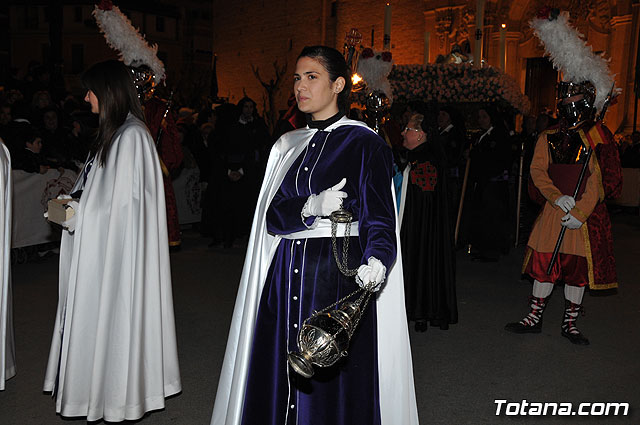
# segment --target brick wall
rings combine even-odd
[[[280,65],[287,61],[288,68],[280,87],[277,104],[280,109],[286,109],[286,99],[292,91],[292,76],[297,56],[305,45],[320,44],[332,45],[342,51],[345,34],[354,26],[363,34],[363,46],[371,46],[371,29],[374,29],[374,47],[382,50],[385,3],[366,0],[336,1],[335,16],[331,16],[331,0],[274,0],[270,1],[254,0],[233,2],[214,0],[213,17],[213,50],[218,56],[217,70],[220,96],[229,98],[230,102],[236,103],[245,93],[258,103],[259,110],[263,111],[263,99],[265,91],[251,71],[251,64],[259,68],[262,79],[267,81],[275,76],[272,64],[276,59]],[[391,34],[392,52],[396,63],[423,63],[424,23],[422,1],[410,0],[392,0],[392,25]]]
[[[296,57],[304,46],[321,43],[322,0],[307,0],[303,1],[287,0],[264,1],[260,0],[246,0],[234,2],[214,0],[213,17],[213,51],[218,55],[217,70],[220,97],[228,97],[230,102],[237,103],[245,93],[257,102],[259,110],[263,111],[263,98],[265,91],[251,70],[251,65],[258,67],[263,80],[268,81],[276,76],[272,64],[277,59],[279,66],[287,62],[287,70],[280,86],[278,105],[286,109],[286,99],[292,91],[293,75]]]
[[[424,41],[424,2],[414,0],[388,0],[392,10],[391,25],[391,50],[395,63],[408,64],[423,63]],[[357,28],[363,35],[363,44],[366,48],[371,46],[371,31],[374,30],[374,48],[382,51],[383,45],[385,6],[385,1],[353,0],[338,2],[337,25],[336,31],[338,40],[343,41],[346,33],[353,27]]]

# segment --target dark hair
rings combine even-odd
[[[243,98],[238,101],[237,105],[240,111],[241,111],[244,106],[245,103],[252,103],[255,109],[257,105],[255,101],[253,101],[250,97],[246,96],[243,97]]]
[[[99,164],[104,167],[113,141],[113,136],[126,119],[129,112],[145,123],[144,116],[130,71],[123,63],[115,60],[109,60],[94,65],[85,72],[82,77],[83,86],[94,93],[99,103],[99,126],[94,145],[90,148],[91,155],[99,155]]]
[[[419,114],[423,116],[420,126],[422,130],[426,135],[428,139],[434,138],[436,134],[437,124],[437,115],[439,108],[437,102],[433,101],[427,102],[423,102],[419,101],[412,104],[413,114]]]
[[[8,138],[11,144],[16,148],[24,148],[27,143],[33,143],[40,135],[36,128],[27,122],[21,122],[15,121],[10,124],[8,131]]]
[[[489,116],[490,120],[492,126],[496,126],[500,124],[500,119],[497,110],[494,106],[488,105],[481,105],[483,106],[479,107],[477,111],[484,110],[487,115]]]
[[[350,105],[349,98],[352,84],[351,79],[351,73],[342,54],[335,49],[325,46],[305,46],[297,59],[298,60],[303,57],[308,57],[316,60],[321,63],[324,68],[328,72],[330,81],[335,82],[339,77],[343,77],[345,81],[345,85],[343,89],[338,95],[337,100],[339,111],[346,114],[349,110]]]

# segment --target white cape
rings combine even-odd
[[[5,390],[5,381],[15,376],[15,351],[12,318],[12,299],[10,255],[11,251],[11,217],[12,205],[11,166],[9,152],[0,138],[0,390]]]
[[[241,423],[244,397],[255,324],[261,295],[271,261],[281,238],[267,234],[265,214],[291,165],[304,149],[317,130],[306,128],[286,133],[275,144],[270,155],[254,218],[238,292],[214,406],[211,425],[237,425]],[[397,218],[397,255],[395,263],[389,271],[386,285],[380,293],[377,301],[379,394],[382,425],[418,425],[418,419],[413,376],[412,362],[405,311],[404,290],[398,224]],[[343,118],[325,129],[329,131],[343,125],[353,125],[368,128],[364,123]]]
[[[181,391],[175,332],[163,180],[156,149],[145,125],[130,114],[126,121],[117,132],[106,164],[101,168],[97,158],[88,174],[78,210],[75,233],[64,231],[61,244],[58,307],[44,387],[44,391],[56,391],[56,411],[64,416],[86,416],[90,422],[102,418],[108,421],[136,420],[147,411],[164,408],[164,398]],[[82,188],[83,176],[81,172],[74,190]]]

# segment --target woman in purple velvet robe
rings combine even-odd
[[[274,146],[261,192],[236,305],[212,420],[213,425],[324,424],[347,425],[389,425],[394,422],[387,419],[399,411],[401,423],[417,424],[410,356],[403,305],[397,302],[397,313],[403,320],[395,322],[392,334],[401,336],[396,344],[377,325],[379,302],[373,296],[351,340],[348,355],[330,368],[316,368],[313,378],[306,379],[292,371],[287,364],[287,353],[297,350],[297,333],[306,318],[366,284],[380,288],[396,257],[397,234],[393,195],[391,190],[392,153],[382,139],[362,123],[344,118],[350,87],[349,73],[342,54],[333,49],[318,46],[305,48],[298,59],[294,80],[294,89],[300,110],[307,114],[308,127],[285,134]],[[339,270],[333,256],[328,215],[341,205],[353,214],[347,267],[359,269],[356,279],[346,277]],[[395,346],[394,351],[407,353],[400,360],[386,361],[386,350],[382,355],[385,364],[397,363],[410,372],[406,374],[394,366],[402,381],[396,397],[381,397],[380,392],[393,388],[393,384],[380,385],[380,369],[385,384],[389,369],[379,366],[379,335]],[[400,280],[380,296],[392,300],[394,291],[403,302]],[[264,252],[273,250],[264,279],[260,275],[260,262],[265,263]],[[243,345],[252,346],[243,359]],[[255,320],[252,315],[252,303],[257,306]],[[280,154],[284,159],[272,168]]]
[[[317,368],[314,378],[306,379],[292,372],[287,365],[288,351],[297,351],[297,333],[304,319],[357,289],[356,281],[343,275],[338,269],[333,257],[330,237],[306,237],[302,234],[294,238],[283,237],[274,256],[262,294],[256,325],[244,406],[243,424],[380,424],[377,377],[376,302],[370,303],[351,341],[348,355],[337,367]],[[350,237],[349,267],[368,264],[368,258],[375,257],[388,269],[395,259],[395,220],[390,189],[392,160],[391,151],[377,135],[366,128],[349,125],[337,104],[337,94],[330,89],[330,74],[317,59],[303,57],[296,71],[297,98],[300,109],[308,114],[310,128],[317,129],[304,152],[294,161],[266,213],[267,229],[270,234],[285,235],[305,231],[321,217],[302,213],[310,197],[332,187],[345,178],[343,207],[352,213],[359,223],[359,236]],[[323,91],[305,88],[324,77]]]

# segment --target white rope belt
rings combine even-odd
[[[328,219],[321,219],[316,222],[316,226],[312,229],[305,230],[285,235],[281,235],[282,238],[287,239],[296,239],[319,238],[327,238],[331,237],[331,221]],[[346,228],[346,223],[338,223],[336,235],[339,237],[344,237]],[[350,236],[358,236],[358,221],[350,223]]]

